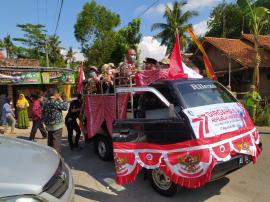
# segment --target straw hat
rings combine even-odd
[[[90,66],[89,69],[89,71],[93,70],[97,73],[99,73],[99,72],[97,68],[98,67],[92,66]]]
[[[106,72],[108,69],[108,68],[112,67],[108,64],[104,64],[101,69],[102,72]]]
[[[115,63],[108,63],[108,65],[112,68],[116,68],[114,64]]]

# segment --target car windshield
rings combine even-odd
[[[177,87],[181,94],[183,98],[185,104],[187,108],[209,105],[221,103],[224,103],[237,102],[237,101],[223,86],[216,82],[212,83],[206,82],[196,82],[192,83],[180,84]]]

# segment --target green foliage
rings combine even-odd
[[[243,11],[249,7],[246,7],[246,0],[245,0],[239,2],[240,4],[238,7],[237,3],[221,3],[216,6],[212,11],[210,15],[209,19],[207,23],[209,28],[209,30],[206,34],[206,36],[217,37],[222,37],[223,35],[223,31],[225,32],[225,36],[229,38],[237,38],[241,37],[241,34],[242,28],[244,33],[251,33],[252,31],[250,27],[249,18],[248,16],[243,15]],[[270,8],[270,1],[268,0],[258,0],[258,1],[251,5],[261,6],[265,6],[266,8]],[[264,27],[261,31],[261,34],[269,34],[270,32],[270,22],[268,22],[268,25]],[[225,29],[224,31],[223,28],[223,23],[225,23],[224,27]],[[245,8],[244,10],[242,7],[243,5]],[[224,19],[223,17],[225,17],[225,21]]]
[[[171,50],[175,41],[176,32],[178,31],[180,38],[181,48],[185,48],[187,44],[187,37],[185,33],[186,29],[192,25],[187,23],[191,18],[198,15],[198,13],[194,11],[189,11],[183,12],[182,9],[186,2],[183,1],[179,2],[175,1],[173,4],[173,8],[172,9],[167,5],[166,4],[165,12],[163,16],[165,18],[166,22],[167,23],[156,23],[152,25],[151,29],[154,30],[161,30],[161,32],[160,32],[153,37],[160,39],[161,39],[161,45],[165,45],[168,47],[167,52],[167,53],[171,52]]]
[[[40,24],[32,24],[28,23],[26,24],[19,24],[17,25],[24,33],[23,37],[19,38],[14,38],[14,42],[15,41],[19,42],[22,46],[15,46],[14,49],[15,54],[20,58],[24,58],[39,59],[41,66],[47,66],[46,57],[46,53],[47,51],[50,66],[59,67],[65,67],[65,62],[63,57],[61,53],[61,48],[60,46],[61,42],[59,39],[59,37],[54,35],[50,36],[46,34],[45,26]]]
[[[232,38],[239,38],[241,35],[242,28],[244,32],[245,33],[250,33],[249,28],[247,23],[243,23],[243,16],[242,16],[240,8],[234,4],[233,3],[229,4],[220,3],[218,6],[214,8],[210,15],[210,17],[207,23],[209,30],[206,34],[206,36],[217,37],[222,37],[223,35],[223,15],[225,15],[225,37]]]
[[[12,58],[14,54],[14,45],[11,38],[10,34],[6,34],[8,35],[3,39],[3,47],[5,48],[7,56],[7,58]]]
[[[23,55],[21,56],[27,58],[40,59],[40,57],[45,57],[45,51],[46,35],[46,31],[44,26],[40,24],[32,24],[28,23],[26,24],[18,24],[17,27],[19,27],[24,33],[23,37],[19,38],[14,38],[14,41],[20,42],[27,50],[26,53],[24,50],[25,55]]]
[[[93,0],[93,1],[85,3],[83,7],[83,10],[78,15],[76,24],[74,26],[74,31],[75,37],[80,43],[81,41],[82,46],[84,49],[89,47],[89,42],[90,42],[94,43],[97,39],[98,40],[102,39],[102,37],[106,37],[106,33],[111,31],[120,24],[120,18],[118,14],[114,13],[107,9],[103,6],[99,5]]]
[[[115,36],[115,45],[114,49],[111,54],[111,62],[117,64],[124,60],[124,56],[128,49],[131,48],[135,49],[138,54],[138,49],[137,45],[140,42],[142,35],[140,32],[141,19],[139,17],[138,19],[134,19],[127,25],[129,26],[124,27],[117,32]]]
[[[84,49],[84,53],[88,60],[88,63],[99,67],[103,65],[104,63],[108,63],[111,62],[111,54],[114,49],[116,44],[115,45],[116,33],[112,32],[107,32],[105,36],[104,34],[103,37],[95,40],[92,46],[86,49]]]
[[[1,51],[4,47],[4,44],[2,40],[0,38],[0,49]]]
[[[268,102],[266,102],[263,106],[261,105],[258,107],[256,116],[256,120],[255,124],[258,126],[270,126],[270,105],[268,105]],[[263,99],[265,100],[267,101],[267,100],[267,98]]]
[[[127,50],[127,49],[131,47],[137,49],[137,44],[141,41],[141,36],[140,29],[141,19],[133,19],[127,26],[122,28],[118,31],[115,31],[115,29],[120,23],[120,18],[118,14],[114,13],[107,9],[103,6],[97,4],[96,1],[92,1],[89,3],[85,3],[82,10],[78,15],[76,24],[74,26],[74,30],[75,38],[80,42],[82,47],[82,51],[88,60],[87,63],[93,65],[100,67],[105,63],[113,62],[113,63],[117,64],[122,61]]]

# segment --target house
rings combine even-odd
[[[19,94],[22,93],[28,98],[31,94],[40,94],[44,92],[51,87],[63,87],[69,84],[74,84],[75,82],[74,73],[72,69],[63,68],[41,67],[38,60],[32,59],[22,59],[0,58],[0,95],[11,97],[15,102],[17,99]]]
[[[229,39],[225,38],[205,37],[203,42],[203,46],[209,58],[215,72],[218,77],[219,81],[225,85],[225,86],[230,85],[232,90],[240,94],[243,94],[249,90],[249,87],[252,83],[253,74],[253,70],[255,65],[255,55],[254,42],[253,35],[249,34],[243,34],[240,39]],[[266,96],[270,101],[270,35],[265,36],[259,35],[258,40],[260,45],[259,50],[261,61],[259,68],[260,70],[260,78],[259,91],[264,98]],[[200,54],[197,50],[196,54],[197,56]]]

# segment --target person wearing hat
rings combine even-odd
[[[262,100],[260,95],[259,94],[256,90],[256,89],[255,85],[251,85],[250,87],[250,91],[244,96],[245,104],[246,107],[254,123],[256,119],[256,110],[259,103],[258,102]]]
[[[98,76],[99,72],[97,68],[94,66],[90,66],[89,69],[89,77],[87,81],[87,85],[86,83],[84,90],[85,88],[85,94],[96,94],[100,93],[100,81]]]
[[[170,59],[168,58],[164,58],[160,61],[159,62],[159,66],[162,70],[163,69],[169,68],[170,64]]]
[[[153,58],[145,58],[145,62],[144,60],[145,66],[145,70],[153,70],[157,69],[157,60],[156,60]]]

